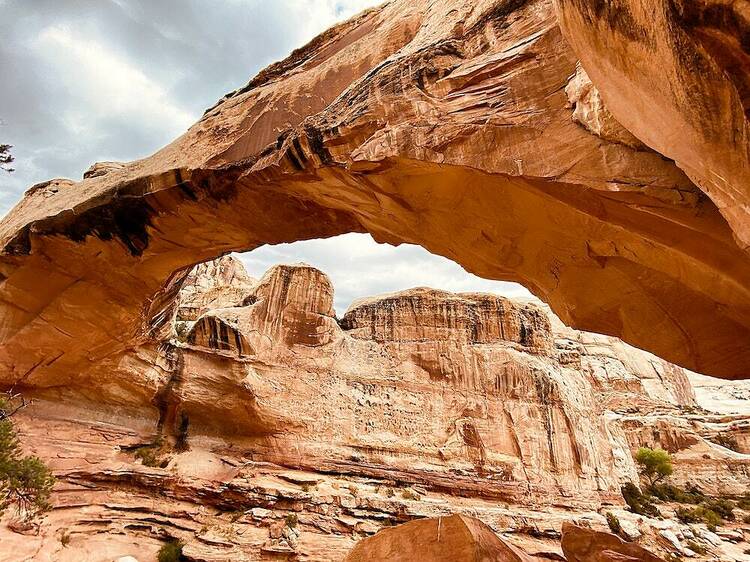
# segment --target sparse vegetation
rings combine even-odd
[[[750,492],[746,492],[745,494],[738,499],[736,507],[746,511],[750,511]]]
[[[389,498],[391,498],[395,496],[395,492],[392,487],[387,487],[385,491],[385,495]]]
[[[734,520],[734,515],[733,511],[736,505],[730,500],[722,498],[710,498],[700,504],[704,508],[714,512],[723,520]]]
[[[717,526],[723,522],[722,517],[712,510],[702,506],[699,506],[694,508],[686,508],[680,507],[675,512],[677,519],[684,523],[705,523],[707,527],[711,532],[715,531]]]
[[[159,441],[152,444],[138,446],[131,450],[136,459],[140,459],[144,466],[155,467],[165,467],[169,460],[162,457],[162,445]]]
[[[618,517],[611,512],[607,512],[605,515],[609,527],[612,532],[617,535],[620,535],[622,528]]]
[[[673,469],[671,456],[665,451],[659,448],[653,449],[646,447],[640,447],[636,454],[635,459],[639,467],[639,474],[643,477],[647,479],[651,487],[660,482],[672,474]]]
[[[666,483],[647,487],[644,492],[663,501],[670,501],[687,504],[692,504],[696,505],[708,499],[702,491],[696,486],[692,484],[688,484],[683,488]]]
[[[621,492],[626,503],[633,513],[655,517],[659,516],[660,512],[653,503],[651,497],[643,493],[635,484],[628,482],[621,488]]]
[[[285,520],[286,526],[292,529],[296,528],[298,524],[298,518],[297,514],[293,513],[291,513],[286,516]]]
[[[701,555],[705,555],[707,552],[707,548],[693,540],[687,540],[686,546],[691,550],[697,554]]]
[[[27,404],[22,397],[10,393],[0,396],[0,514],[12,505],[17,513],[24,521],[29,521],[51,508],[49,500],[55,480],[50,469],[37,456],[27,456],[23,454],[17,432],[11,417]]]
[[[158,553],[158,562],[179,562],[185,559],[183,558],[182,552],[184,545],[183,541],[177,540],[170,540],[161,547]]]
[[[60,538],[60,541],[63,547],[66,547],[70,544],[71,540],[71,534],[67,532],[63,532],[63,533]]]

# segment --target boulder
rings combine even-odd
[[[383,529],[373,536],[360,541],[345,558],[343,562],[412,562],[416,560],[427,562],[471,562],[479,560],[486,562],[530,562],[535,559],[499,538],[487,525],[476,519],[461,515],[417,520],[390,528]]]

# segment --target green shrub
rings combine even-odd
[[[730,500],[719,498],[705,500],[701,505],[707,509],[714,512],[723,519],[728,520],[734,520],[734,515],[733,511],[735,504]]]
[[[182,554],[184,543],[179,540],[172,540],[165,543],[160,549],[158,553],[158,562],[179,562],[185,559]]]
[[[145,445],[134,448],[132,451],[135,457],[140,460],[144,466],[155,467],[159,467],[162,465],[161,448],[155,445]]]
[[[717,526],[723,522],[722,517],[712,510],[703,506],[699,506],[694,508],[678,508],[675,513],[677,519],[684,523],[697,523],[701,522],[705,523],[709,530],[715,531]]]
[[[750,515],[747,515],[743,517],[743,523],[750,524]]]
[[[296,528],[298,524],[298,518],[297,514],[293,513],[286,515],[285,521],[287,526],[292,529]]]
[[[737,507],[746,511],[750,511],[750,492],[747,492],[741,496],[737,502]]]
[[[660,515],[659,511],[653,503],[650,497],[641,493],[639,489],[635,484],[628,482],[621,488],[621,492],[626,503],[633,513],[655,517]]]
[[[671,501],[681,503],[692,504],[696,505],[708,499],[699,488],[689,483],[685,489],[669,484],[655,484],[644,489],[644,493],[655,497],[663,501]]]
[[[646,447],[640,447],[636,454],[635,459],[639,467],[639,473],[648,480],[651,486],[671,475],[673,471],[671,456],[665,451],[661,449],[653,449]]]
[[[607,512],[605,516],[610,529],[614,534],[619,535],[622,530],[620,522],[618,517],[611,512]]]
[[[49,501],[55,481],[51,471],[42,460],[35,456],[27,456],[23,455],[16,430],[10,418],[17,409],[13,409],[8,398],[0,396],[0,516],[9,505],[14,507],[17,513],[28,520],[50,509],[51,505]]]
[[[707,549],[700,544],[692,540],[688,540],[686,544],[688,548],[697,554],[701,555],[705,555],[707,553]]]

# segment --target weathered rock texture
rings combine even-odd
[[[450,517],[433,519],[423,519],[381,531],[372,537],[362,540],[345,558],[344,562],[411,562],[417,560],[428,562],[480,561],[485,562],[531,562],[533,559],[514,547],[502,541],[487,525],[476,519],[464,516],[456,515]]]
[[[225,258],[190,272],[181,293],[194,302],[230,305],[205,311],[186,333],[176,333],[128,361],[110,364],[86,395],[61,387],[36,392],[37,402],[18,419],[26,446],[49,462],[59,478],[53,509],[35,537],[0,530],[0,552],[18,553],[18,560],[101,560],[129,554],[148,560],[168,536],[186,540],[186,554],[195,560],[266,560],[270,557],[323,562],[343,559],[356,541],[394,523],[458,513],[475,516],[529,555],[559,556],[562,523],[571,519],[606,529],[600,509],[615,510],[632,535],[659,552],[682,552],[659,538],[666,531],[682,540],[698,537],[689,526],[650,520],[622,511],[621,483],[637,479],[631,452],[643,443],[668,448],[675,458],[675,482],[694,482],[711,494],[740,494],[750,485],[750,456],[713,443],[718,430],[740,438],[724,417],[699,411],[684,370],[612,338],[570,330],[540,304],[481,294],[454,294],[423,288],[359,301],[338,322],[332,311],[333,289],[325,274],[305,264],[276,266],[253,284],[238,261]],[[710,551],[731,560],[727,544],[719,538]]]
[[[651,562],[664,562],[664,561],[636,544],[626,542],[611,533],[593,531],[589,529],[570,524],[564,524],[562,531],[562,549],[567,562],[626,562],[630,561]]]
[[[332,28],[221,100],[184,135],[149,158],[131,163],[95,165],[82,182],[54,181],[34,186],[0,225],[0,304],[0,365],[3,381],[41,389],[65,386],[71,393],[86,394],[102,371],[142,360],[140,345],[151,345],[172,317],[174,298],[190,265],[233,250],[351,232],[370,232],[378,241],[415,243],[455,260],[482,277],[521,281],[567,322],[583,329],[611,334],[695,370],[729,378],[747,377],[750,365],[750,266],[747,253],[747,133],[740,92],[745,79],[744,47],[732,35],[745,29],[742,10],[717,2],[700,2],[695,9],[665,0],[650,0],[637,10],[626,0],[615,3],[560,1],[555,12],[551,0],[448,0],[394,0]],[[137,402],[153,388],[132,386],[122,390]],[[665,12],[672,26],[663,38],[655,31]],[[563,39],[556,14],[560,14],[574,49]],[[687,128],[684,115],[699,120]],[[622,79],[624,64],[635,69]],[[703,72],[707,55],[715,62]]]
[[[702,0],[618,0],[614,2],[591,2],[584,0],[554,0],[566,38],[582,62],[615,118],[647,145],[674,160],[715,203],[730,225],[740,247],[750,248],[750,188],[750,17],[746,1]]]

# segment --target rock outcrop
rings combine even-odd
[[[668,1],[649,0],[641,10],[609,10],[574,0],[557,2],[557,12],[550,0],[398,1],[383,4],[331,29],[224,98],[184,135],[151,157],[127,164],[96,166],[83,181],[31,190],[0,224],[1,382],[42,389],[61,386],[82,395],[111,364],[139,361],[140,346],[151,346],[174,311],[169,308],[189,266],[229,251],[351,232],[370,232],[378,241],[414,243],[455,260],[482,277],[519,281],[544,300],[570,325],[616,336],[694,370],[728,378],[746,377],[750,362],[750,261],[745,249],[747,206],[741,195],[747,166],[745,117],[735,91],[743,81],[743,50],[732,43],[732,32],[744,29],[742,15],[718,2],[700,2],[700,9],[669,11],[670,34],[653,42],[666,57],[667,72],[661,73],[661,56],[617,29],[619,13],[633,15],[622,25],[654,30]],[[636,69],[629,80],[609,79],[608,54]],[[701,62],[713,56],[709,72],[697,72],[681,58]],[[682,124],[684,115],[701,117],[698,135]],[[663,92],[674,92],[680,109],[671,111]],[[572,51],[560,32],[558,13],[574,47]],[[152,388],[129,387],[127,393],[145,396]],[[660,152],[637,144],[626,131]]]
[[[421,519],[392,528],[383,530],[372,537],[360,541],[343,562],[411,562],[417,560],[425,562],[444,562],[471,561],[494,562],[532,562],[533,559],[511,545],[504,542],[485,524],[474,518],[458,515],[434,519]]]
[[[622,539],[610,533],[598,531],[571,524],[564,524],[562,530],[562,549],[567,562],[628,562],[632,561],[649,562],[663,562],[665,561],[636,544],[623,541]]]
[[[258,281],[249,276],[238,259],[231,256],[225,256],[218,259],[200,264],[193,268],[186,277],[178,296],[177,315],[177,320],[183,322],[193,322],[205,313],[212,309],[230,307],[243,304]]]

